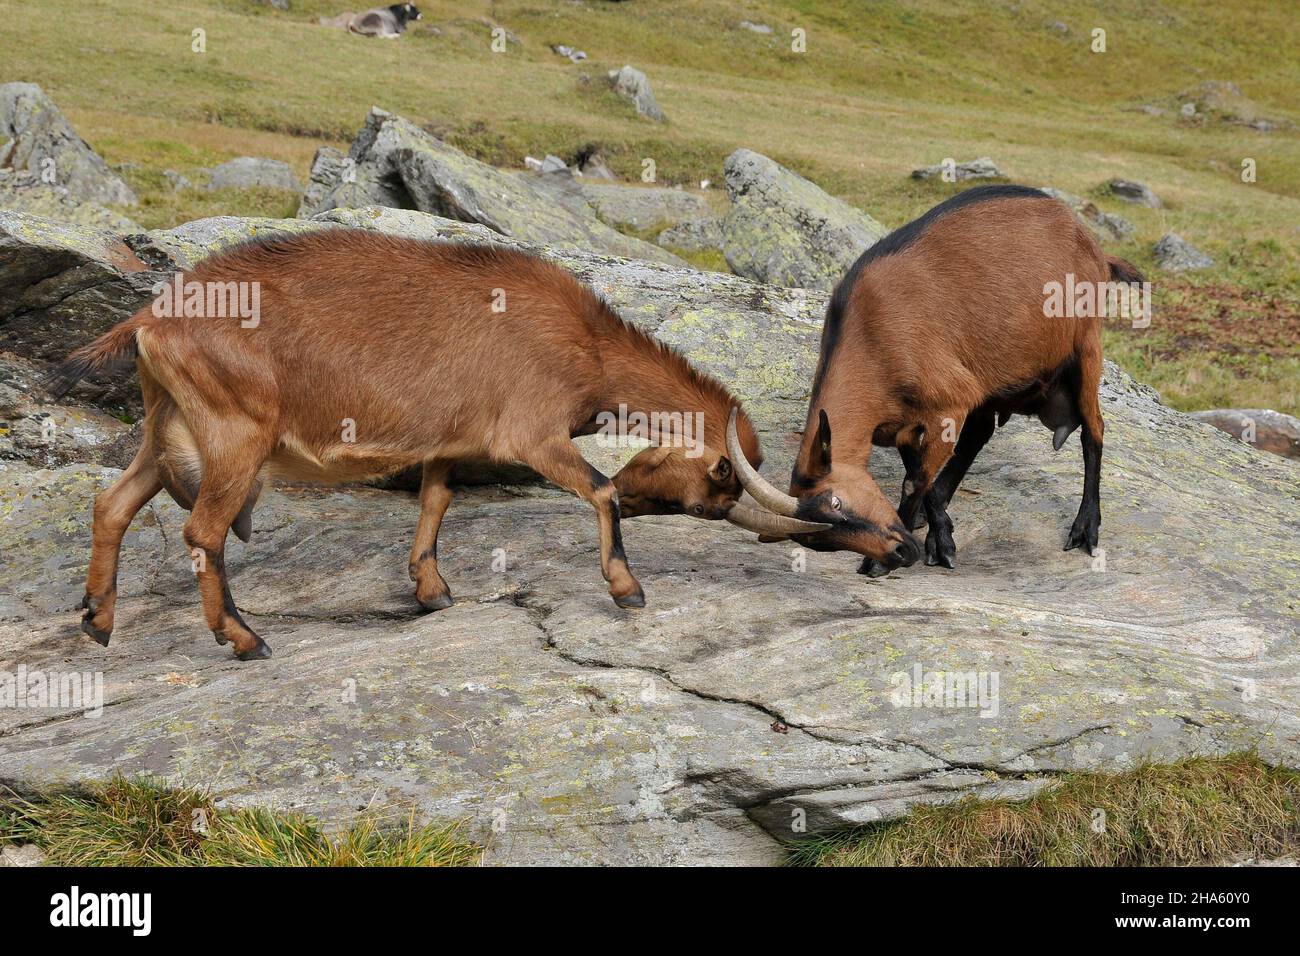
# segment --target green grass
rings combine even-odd
[[[1025,802],[967,799],[948,805],[917,807],[905,819],[800,842],[791,849],[793,865],[842,866],[1179,866],[1216,864],[1244,855],[1272,858],[1300,851],[1300,772],[1269,766],[1252,753],[1240,753],[1218,758],[1191,758],[1169,765],[1146,765],[1121,773],[1080,773],[1065,775]],[[1093,820],[1104,820],[1099,833]]]
[[[170,192],[160,172],[170,167],[194,179],[201,168],[244,153],[283,159],[304,179],[317,145],[349,143],[372,104],[400,113],[485,161],[519,168],[524,154],[573,156],[590,143],[600,146],[614,172],[632,181],[647,156],[655,159],[660,184],[720,183],[723,159],[740,145],[766,153],[892,227],[913,219],[957,187],[907,178],[915,166],[990,154],[1013,181],[1089,195],[1135,223],[1135,239],[1113,249],[1152,273],[1157,313],[1185,284],[1150,268],[1150,246],[1173,230],[1217,259],[1211,281],[1247,296],[1272,295],[1279,305],[1242,333],[1278,343],[1267,366],[1231,343],[1187,338],[1178,324],[1162,329],[1166,343],[1116,331],[1108,337],[1113,356],[1187,408],[1212,404],[1267,405],[1300,414],[1286,359],[1300,360],[1300,335],[1287,317],[1300,313],[1300,136],[1295,127],[1262,133],[1215,118],[1186,122],[1174,110],[1156,118],[1131,109],[1143,103],[1172,107],[1176,93],[1211,79],[1237,82],[1250,102],[1237,112],[1296,122],[1300,87],[1300,18],[1276,0],[1108,0],[1023,0],[1015,4],[973,0],[638,0],[633,4],[555,0],[425,0],[424,20],[398,41],[372,41],[315,25],[315,17],[353,6],[340,0],[299,0],[287,14],[248,0],[67,0],[0,0],[0,78],[40,82],[109,162],[129,164],[144,207],[121,210],[149,227],[216,213],[269,216],[293,210],[291,196]],[[662,126],[641,119],[601,83],[604,72],[627,62],[646,70],[669,121]],[[1168,206],[1146,210],[1107,199],[1100,186],[1114,175],[1146,181]],[[489,23],[501,24],[523,40],[499,55],[489,48]],[[581,47],[591,59],[576,66],[549,51],[557,41]],[[1241,183],[1239,165],[1246,156],[1257,161],[1258,182]],[[1092,28],[1107,29],[1107,53],[1090,52]],[[741,19],[770,23],[771,37],[740,30]],[[191,31],[206,30],[207,53],[190,52]],[[807,52],[789,49],[793,28],[806,30]],[[690,259],[706,269],[723,266],[716,256]],[[1049,29],[1056,20],[1070,25],[1067,35]]]
[[[80,866],[462,866],[477,864],[482,849],[459,838],[455,825],[419,824],[413,816],[398,826],[366,815],[341,834],[329,836],[316,821],[303,814],[262,809],[218,809],[210,796],[191,789],[172,788],[151,779],[117,779],[72,791],[46,794],[26,799],[0,795],[0,845],[34,843],[42,849],[51,865]]]

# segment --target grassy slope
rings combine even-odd
[[[1176,231],[1220,260],[1212,274],[1179,280],[1157,275],[1157,306],[1177,305],[1148,331],[1110,330],[1108,351],[1183,407],[1262,404],[1300,413],[1300,229],[1300,133],[1215,124],[1200,126],[1123,110],[1211,79],[1235,80],[1268,116],[1287,116],[1300,86],[1300,65],[1284,51],[1300,48],[1300,26],[1285,4],[1256,0],[1225,6],[1216,0],[994,3],[971,0],[882,0],[865,8],[849,0],[637,0],[631,3],[458,0],[424,2],[425,21],[400,41],[368,41],[314,25],[314,16],[357,5],[338,0],[295,0],[292,13],[278,13],[247,0],[45,0],[41,3],[0,0],[0,47],[6,51],[3,77],[41,82],[110,162],[128,162],[146,205],[129,213],[149,227],[220,212],[283,215],[295,205],[284,193],[171,193],[160,178],[163,167],[187,172],[241,153],[282,157],[305,175],[316,145],[349,140],[371,103],[407,115],[488,161],[518,166],[524,153],[570,155],[587,142],[602,143],[616,170],[631,178],[653,156],[662,182],[718,181],[724,157],[741,144],[775,157],[893,226],[927,209],[953,187],[912,182],[906,172],[919,164],[991,154],[1014,180],[1094,195],[1111,175],[1143,179],[1170,207],[1152,211],[1105,202],[1138,225],[1136,240],[1115,250],[1151,272],[1150,244],[1166,231]],[[646,69],[670,121],[663,127],[640,120],[594,79],[626,61]],[[489,50],[488,22],[501,23],[524,41],[499,55]],[[548,51],[555,41],[577,45],[592,57],[577,67]],[[771,23],[777,33],[764,37],[735,28],[741,18]],[[1240,183],[1240,160],[1247,155],[1258,162],[1258,183]],[[1107,29],[1108,53],[1089,51],[1089,30]],[[807,53],[789,52],[789,30],[806,29]],[[206,30],[207,53],[190,52],[191,30]],[[1058,19],[1072,28],[1064,36],[1048,28]]]
[[[460,866],[477,864],[482,849],[460,839],[453,825],[417,824],[413,817],[399,825],[386,825],[372,816],[363,816],[343,833],[328,837],[314,820],[299,813],[260,809],[218,809],[210,796],[193,790],[170,788],[157,781],[116,779],[70,792],[52,793],[25,800],[0,791],[0,845],[34,843],[40,847],[52,866]]]
[[[915,809],[906,819],[807,841],[794,847],[792,862],[799,865],[844,866],[934,865],[967,866],[1177,866],[1216,864],[1242,856],[1273,858],[1300,851],[1300,772],[1267,766],[1251,753],[1215,758],[1192,758],[1167,766],[1144,766],[1118,774],[1090,773],[1070,774],[1025,802],[965,800],[953,804]]]

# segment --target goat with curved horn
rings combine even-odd
[[[737,408],[733,406],[729,418],[726,436],[727,450],[736,474],[751,500],[740,499],[730,508],[725,519],[738,526],[757,533],[785,536],[797,533],[810,533],[828,529],[830,524],[805,521],[794,516],[799,500],[778,490],[767,482],[749,463],[741,446],[737,430]]]

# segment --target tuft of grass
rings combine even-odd
[[[458,838],[456,825],[420,824],[413,815],[401,825],[388,824],[371,815],[362,816],[347,830],[331,838],[310,816],[261,808],[218,809],[208,794],[191,789],[170,787],[158,780],[117,778],[81,789],[22,798],[15,795],[0,798],[0,844],[35,843],[55,866],[462,866],[477,864],[482,849]]]
[[[1268,765],[1252,752],[1217,757],[1188,758],[1169,765],[1148,764],[1120,773],[1069,773],[1026,801],[964,799],[948,805],[916,807],[906,818],[800,842],[792,847],[791,864],[823,866],[1178,866],[1214,864],[1241,855],[1277,857],[1300,850],[1300,772]]]

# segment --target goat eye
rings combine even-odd
[[[693,515],[698,516],[702,516],[704,512],[704,506],[697,504],[692,506],[690,510]]]
[[[839,511],[842,507],[842,500],[837,496],[832,496],[830,502],[832,510]]]

